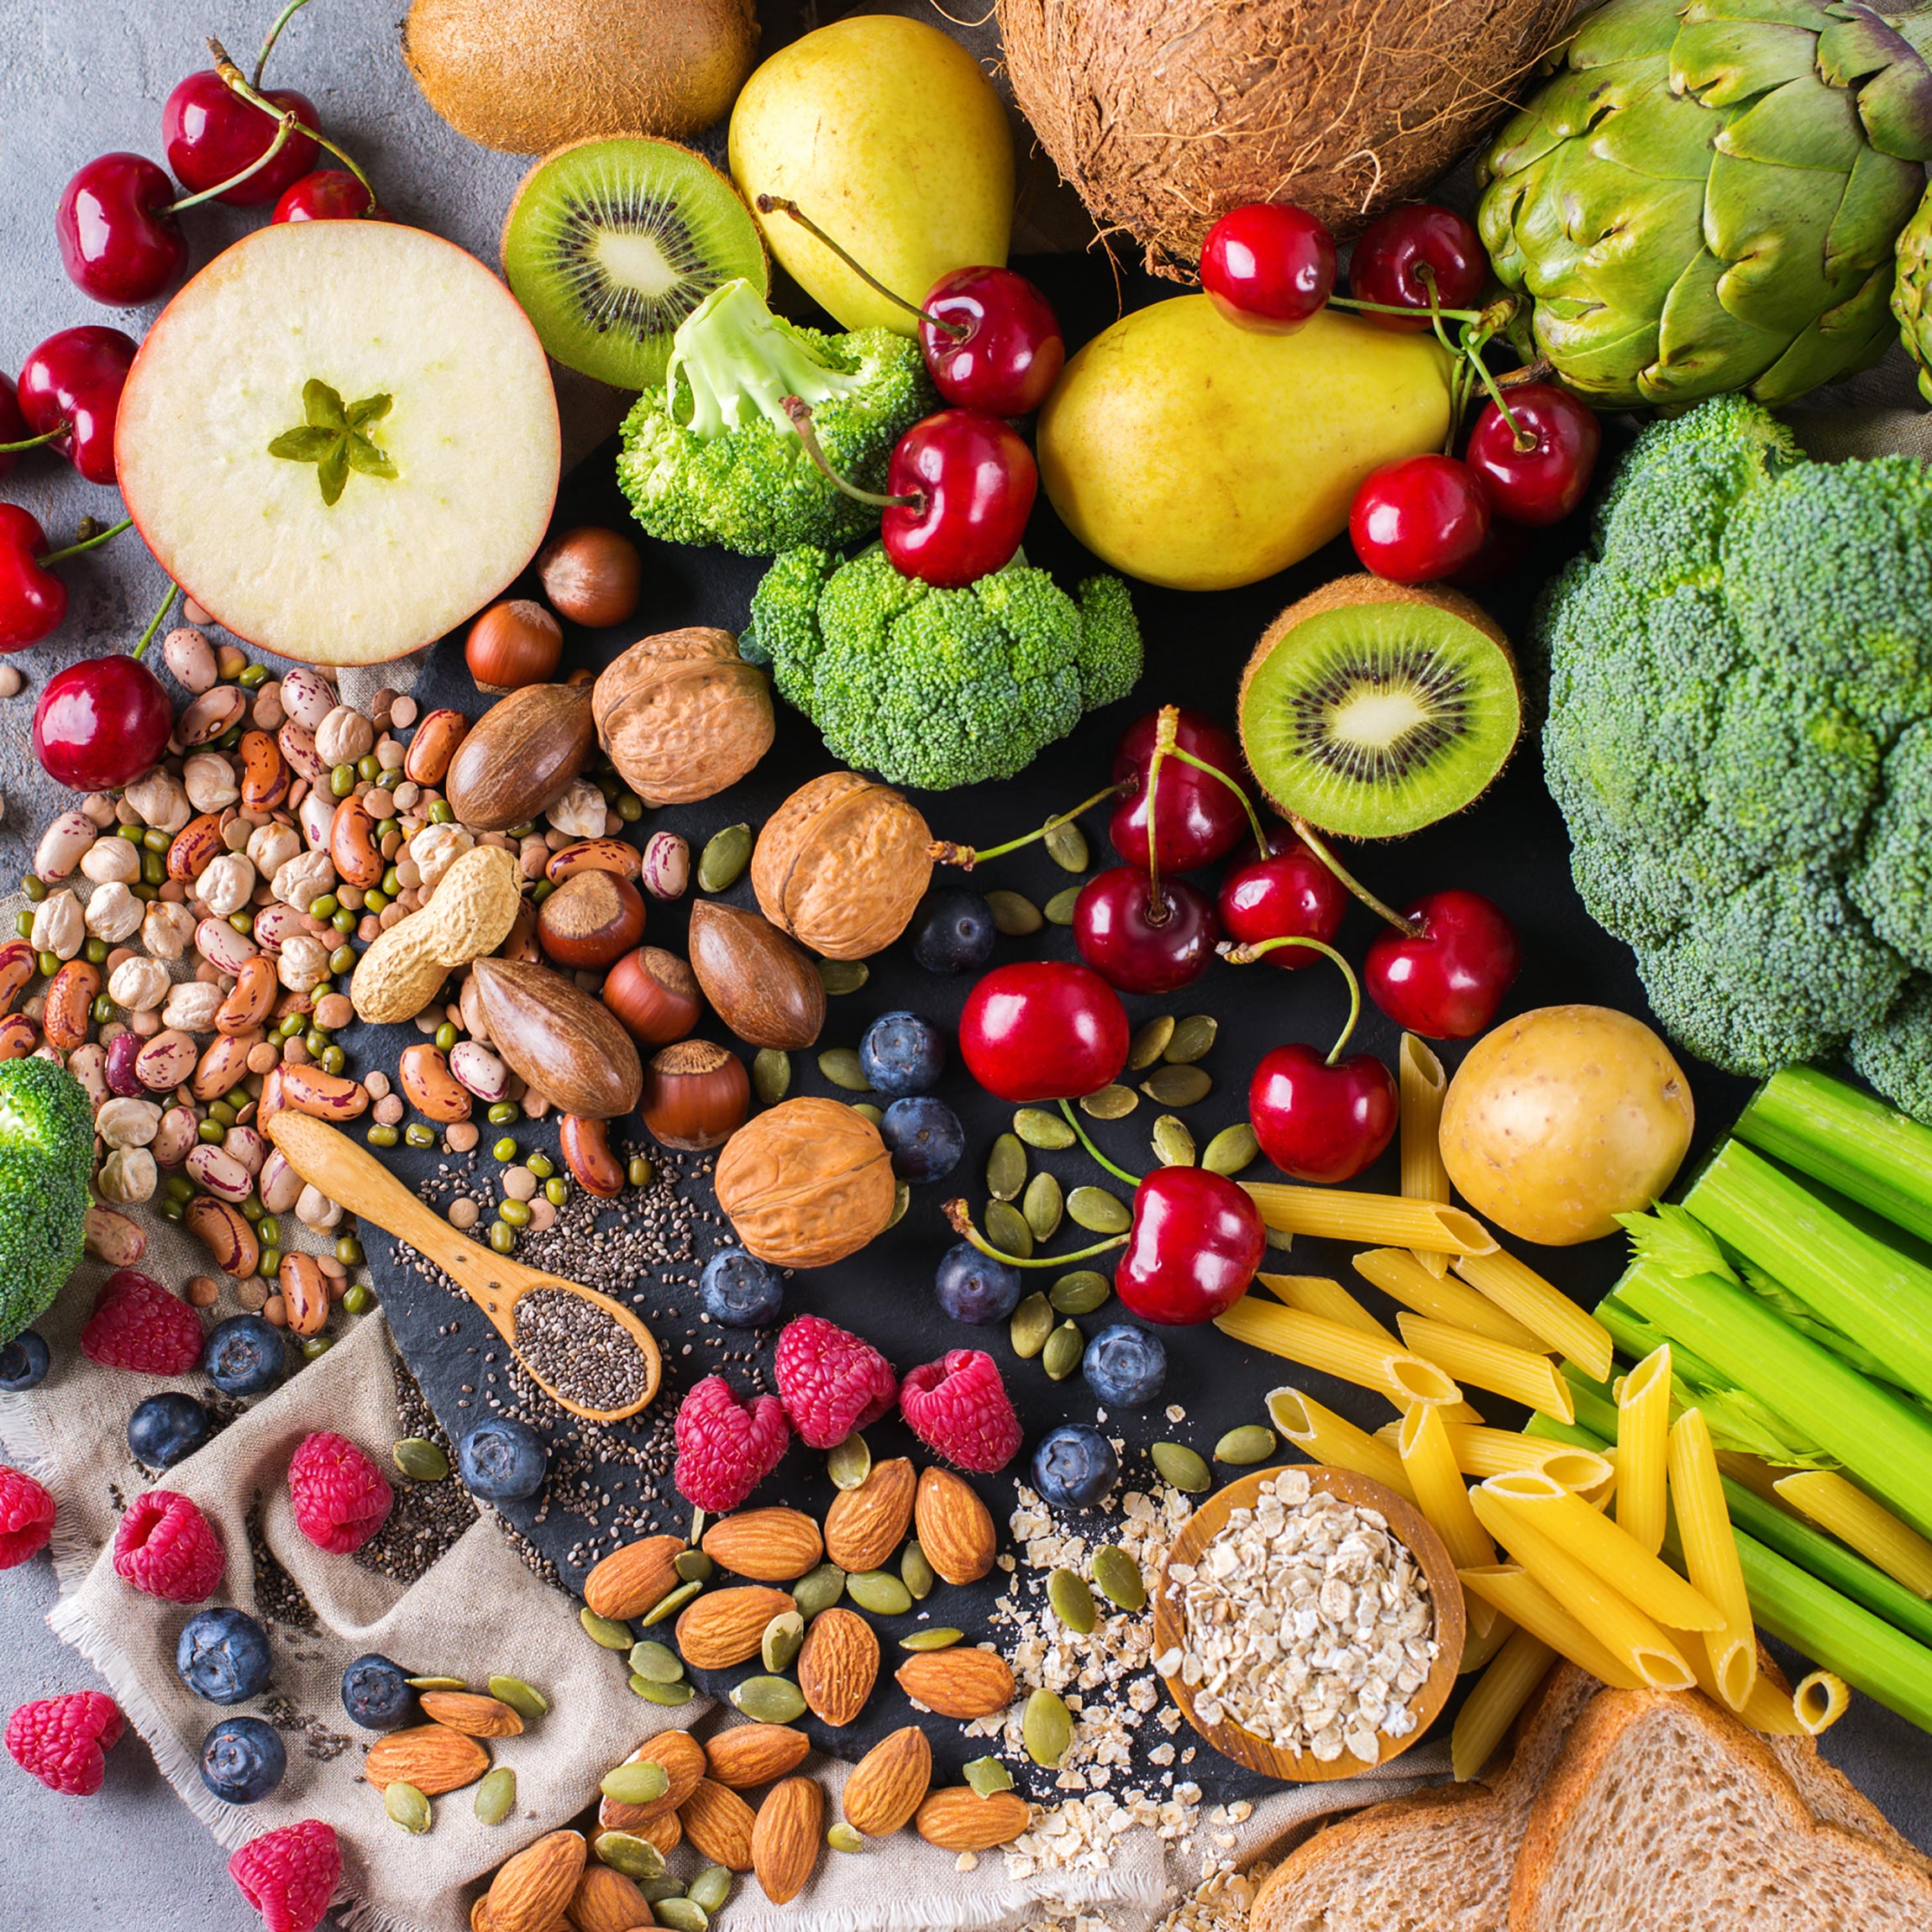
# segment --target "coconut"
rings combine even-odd
[[[1315,213],[1344,239],[1389,206],[1415,197],[1507,111],[1516,91],[1564,32],[1571,0],[997,0],[1008,73],[1017,102],[1063,177],[1079,192],[1102,232],[1124,230],[1142,244],[1149,270],[1177,276],[1193,270],[1208,227],[1227,209],[1257,201],[1292,202]]]
[[[723,117],[753,66],[759,32],[752,0],[413,0],[403,32],[404,56],[432,107],[459,133],[486,147],[535,155],[588,137],[627,132],[682,139]]]

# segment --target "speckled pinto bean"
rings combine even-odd
[[[118,1036],[106,1047],[102,1074],[106,1087],[112,1095],[132,1098],[144,1092],[136,1066],[143,1043],[142,1037],[130,1032]]]
[[[185,1164],[187,1175],[207,1191],[225,1200],[239,1203],[246,1200],[253,1189],[253,1178],[246,1168],[219,1146],[201,1144],[187,1155]]]
[[[0,946],[0,1011],[10,1011],[19,995],[36,974],[37,967],[34,950],[26,937],[16,937]]]
[[[248,694],[236,685],[218,685],[193,698],[177,717],[175,731],[176,742],[185,748],[193,748],[216,740],[241,721],[248,707]]]
[[[186,1230],[204,1245],[218,1267],[239,1280],[255,1274],[260,1262],[260,1246],[253,1228],[235,1206],[204,1193],[188,1203],[182,1219]]]
[[[231,1157],[253,1177],[260,1173],[270,1149],[270,1143],[251,1126],[239,1125],[229,1129],[221,1145],[222,1151]]]
[[[191,1091],[196,1100],[204,1102],[222,1097],[249,1074],[248,1053],[254,1039],[244,1037],[220,1037],[209,1044],[195,1068]]]
[[[76,958],[65,963],[49,984],[41,1023],[49,1044],[66,1053],[79,1047],[87,1037],[92,1003],[101,990],[102,978],[99,968],[87,960]]]
[[[151,1092],[169,1092],[190,1078],[197,1068],[197,1049],[192,1035],[177,1028],[169,1028],[155,1036],[142,1047],[136,1060],[135,1071],[144,1087]]]
[[[278,1150],[271,1147],[265,1158],[258,1179],[258,1194],[265,1211],[271,1215],[279,1215],[292,1211],[304,1185],[300,1174]]]
[[[297,1111],[335,1123],[359,1117],[369,1106],[370,1096],[360,1082],[338,1075],[330,1074],[312,1065],[285,1065],[279,1069],[281,1105]]]
[[[278,1273],[278,1284],[284,1299],[290,1329],[298,1335],[307,1336],[320,1332],[326,1324],[329,1305],[328,1282],[315,1255],[299,1252],[283,1255]]]
[[[307,932],[306,916],[291,906],[277,902],[262,907],[255,918],[253,931],[255,942],[264,953],[272,956],[278,955],[287,939]]]
[[[244,732],[238,747],[243,769],[241,795],[243,805],[250,811],[270,811],[285,802],[293,779],[291,769],[271,734],[259,729]]]
[[[433,786],[441,784],[456,749],[469,731],[469,720],[459,711],[444,709],[432,711],[417,726],[404,760],[406,776],[418,785]]]
[[[398,1077],[404,1095],[413,1106],[428,1118],[446,1123],[468,1119],[471,1110],[471,1095],[454,1077],[443,1053],[433,1044],[423,1042],[405,1048],[398,1062]]]
[[[318,753],[313,731],[292,717],[281,726],[276,740],[280,752],[295,774],[313,785],[327,780],[330,769]]]
[[[581,872],[603,871],[634,881],[639,875],[640,856],[638,849],[623,840],[601,837],[568,844],[549,856],[545,874],[553,884],[559,884]]]
[[[192,1108],[176,1105],[165,1110],[150,1148],[160,1167],[171,1168],[181,1165],[190,1152],[198,1144],[198,1121]]]
[[[195,929],[196,948],[202,958],[218,972],[237,976],[244,963],[256,955],[257,948],[250,937],[237,932],[225,920],[211,917],[201,921]]]
[[[98,830],[85,814],[76,810],[60,813],[44,831],[36,848],[34,871],[44,882],[51,883],[70,877],[96,841]]]
[[[38,1036],[34,1023],[23,1014],[13,1013],[0,1018],[0,1062],[31,1056],[38,1046]]]
[[[113,1268],[133,1266],[141,1259],[147,1244],[147,1237],[141,1226],[129,1216],[97,1205],[89,1205],[84,1222],[84,1246],[87,1254]]]
[[[564,1115],[559,1126],[559,1148],[574,1177],[586,1191],[602,1198],[614,1198],[621,1193],[625,1182],[624,1169],[608,1147],[606,1122],[574,1115]]]
[[[97,1111],[112,1093],[106,1077],[107,1048],[91,1042],[68,1056],[67,1068],[87,1095],[91,1105]],[[9,1016],[9,1019],[24,1019],[25,1016]]]
[[[339,876],[351,885],[365,889],[378,885],[386,866],[377,842],[373,816],[360,799],[345,799],[338,808],[333,822],[329,846],[330,857]]]
[[[260,956],[244,962],[236,975],[234,989],[225,996],[214,1016],[214,1026],[221,1034],[232,1037],[255,1032],[267,1017],[278,995],[279,984],[275,966],[269,958]]]
[[[312,734],[338,702],[334,688],[315,670],[298,665],[285,673],[281,681],[281,702],[288,716]]]

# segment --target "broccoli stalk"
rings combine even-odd
[[[813,405],[856,394],[863,386],[861,377],[834,368],[816,354],[802,334],[769,312],[748,281],[738,277],[713,291],[675,332],[667,375],[668,407],[694,435],[706,440],[748,427],[756,413],[783,432],[791,428],[785,405],[790,396]],[[680,385],[690,396],[689,415],[680,416]]]

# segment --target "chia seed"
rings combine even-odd
[[[516,1347],[532,1372],[562,1396],[585,1407],[602,1410],[621,1408],[641,1396],[650,1385],[651,1365],[633,1336],[599,1305],[563,1289],[537,1288],[518,1299],[515,1310]]]
[[[312,1761],[328,1763],[348,1751],[353,1740],[349,1735],[331,1730],[319,1718],[302,1714],[286,1696],[270,1698],[262,1708],[262,1716],[277,1732],[301,1738],[302,1754]]]
[[[318,1628],[318,1619],[312,1605],[269,1547],[260,1527],[261,1503],[258,1495],[251,1503],[244,1520],[253,1570],[256,1610],[265,1620],[291,1631],[312,1631]]]
[[[478,1520],[478,1509],[462,1483],[452,1475],[436,1483],[422,1483],[392,1476],[394,1506],[380,1531],[353,1554],[353,1561],[365,1569],[407,1586],[419,1580]],[[436,1443],[454,1465],[454,1450],[402,1359],[391,1349],[396,1394],[397,1437],[418,1437]]]

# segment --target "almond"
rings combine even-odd
[[[916,1503],[916,1529],[921,1549],[937,1577],[953,1585],[968,1585],[987,1575],[995,1563],[997,1539],[992,1516],[979,1496],[962,1478],[948,1471],[930,1467],[919,1477]]]
[[[649,1843],[663,1856],[668,1858],[683,1840],[683,1829],[677,1814],[669,1813],[633,1828],[633,1834]]]
[[[858,1488],[840,1492],[826,1515],[824,1541],[827,1557],[850,1574],[881,1568],[905,1537],[911,1521],[916,1487],[916,1473],[909,1459],[897,1458],[874,1464]]]
[[[494,1738],[522,1735],[524,1726],[522,1718],[513,1709],[493,1697],[477,1693],[444,1691],[423,1693],[419,1699],[423,1713],[436,1723],[472,1738]]]
[[[633,1928],[648,1927],[654,1923],[650,1907],[632,1880],[608,1866],[592,1862],[585,1866],[566,1911],[570,1924],[578,1932],[633,1932]]]
[[[803,1576],[822,1561],[825,1549],[818,1525],[804,1513],[787,1508],[774,1507],[737,1513],[718,1521],[703,1536],[701,1548],[721,1567],[738,1575],[760,1583],[787,1583]]]
[[[704,1746],[707,1776],[716,1782],[739,1791],[769,1785],[794,1771],[809,1753],[810,1742],[804,1734],[790,1727],[770,1724],[746,1723],[717,1733]]]
[[[981,1852],[1011,1842],[1026,1829],[1030,1813],[1027,1803],[1015,1792],[997,1792],[984,1798],[966,1786],[932,1791],[918,1808],[915,1825],[921,1837],[939,1849],[957,1852]]]
[[[726,1669],[746,1662],[759,1653],[764,1630],[773,1617],[796,1608],[790,1593],[763,1586],[746,1586],[710,1592],[696,1599],[678,1617],[675,1633],[679,1652],[688,1667],[702,1671]]]
[[[757,1813],[752,1839],[753,1870],[769,1902],[782,1905],[797,1895],[808,1882],[817,1860],[824,1821],[824,1795],[820,1787],[809,1777],[795,1777],[785,1779],[773,1788]]]
[[[963,1646],[911,1656],[896,1672],[896,1681],[910,1698],[938,1714],[962,1720],[977,1719],[1005,1709],[1015,1697],[1015,1683],[1010,1668],[996,1651]]]
[[[685,1837],[699,1855],[737,1873],[753,1869],[752,1844],[755,1819],[752,1808],[736,1793],[707,1778],[701,1779],[677,1814]]]
[[[675,1560],[686,1546],[682,1538],[667,1535],[648,1537],[621,1548],[596,1564],[585,1578],[583,1594],[587,1606],[597,1615],[620,1622],[640,1616],[662,1601],[680,1583],[675,1568]]]
[[[491,1761],[487,1749],[475,1740],[442,1725],[433,1723],[388,1733],[370,1747],[363,1765],[365,1782],[381,1791],[397,1780],[412,1784],[433,1798],[475,1782],[489,1769]]]
[[[797,1662],[798,1684],[810,1709],[827,1725],[841,1729],[856,1720],[870,1695],[879,1670],[880,1651],[878,1639],[869,1624],[854,1612],[837,1607],[824,1610],[810,1624]]]
[[[685,1800],[706,1771],[706,1755],[703,1748],[686,1732],[672,1729],[653,1737],[635,1751],[627,1762],[655,1761],[664,1767],[670,1782],[664,1797],[648,1804],[624,1803],[605,1796],[599,1803],[599,1829],[634,1833],[656,1819],[672,1814]]]
[[[869,1751],[853,1770],[843,1789],[842,1802],[846,1821],[868,1837],[890,1836],[908,1823],[927,1793],[932,1774],[931,1746],[922,1730],[911,1725],[888,1735]]]
[[[491,1932],[549,1932],[575,1894],[585,1863],[586,1842],[580,1833],[568,1830],[549,1833],[514,1856],[498,1870],[487,1893],[487,1913]]]

